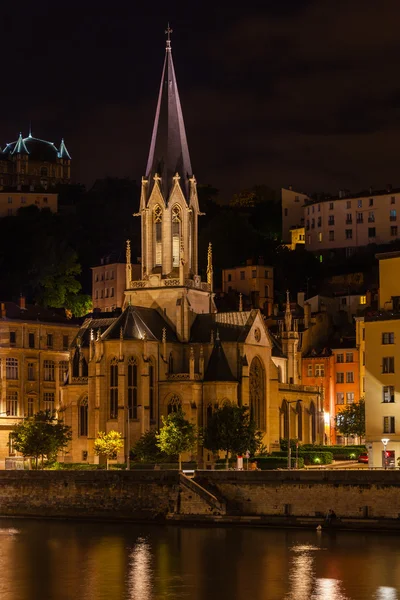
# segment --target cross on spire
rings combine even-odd
[[[169,50],[170,50],[171,46],[171,42],[170,35],[173,31],[172,27],[171,29],[169,24],[168,22],[167,28],[165,31],[166,36],[167,34],[166,49]]]

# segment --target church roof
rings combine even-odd
[[[224,321],[224,313],[220,313],[201,314],[197,315],[191,329],[191,337],[190,341],[196,343],[210,343],[211,337],[211,331],[215,340],[218,332],[219,337],[222,342],[244,342],[250,329],[255,317],[256,311],[244,311],[240,313],[236,311],[233,313],[225,313],[227,317]],[[235,323],[235,318],[229,318],[230,316],[239,318]]]
[[[150,193],[153,185],[153,178],[156,173],[161,177],[161,188],[166,199],[173,183],[172,177],[177,173],[180,175],[182,188],[188,197],[188,178],[193,176],[182,111],[174,68],[170,43],[168,38],[154,124],[146,171],[146,177],[149,181]]]
[[[219,338],[217,338],[214,345],[207,367],[204,377],[204,381],[236,381],[229,366],[226,356]]]
[[[66,158],[71,159],[63,139],[59,150],[54,143],[34,137],[31,134],[27,137],[23,138],[20,133],[18,140],[7,144],[2,152],[6,155],[26,154],[33,160],[51,162],[56,162],[58,158]]]
[[[136,339],[140,340],[144,339],[145,334],[148,341],[162,341],[163,328],[166,328],[166,335],[169,342],[177,341],[176,335],[160,313],[155,309],[136,306],[128,306],[120,316],[116,319],[113,322],[102,335],[102,340],[119,339],[122,328],[123,339]]]

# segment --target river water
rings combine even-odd
[[[126,524],[69,522],[34,520],[0,519],[0,600],[11,600],[241,600],[400,600],[400,541],[398,536],[387,534],[340,532],[325,533],[312,530],[284,530],[218,527],[213,528]]]

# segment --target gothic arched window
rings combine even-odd
[[[181,211],[180,206],[176,205],[172,209],[172,247],[173,267],[179,267],[180,250],[181,236],[181,225],[182,219],[181,215]]]
[[[149,365],[149,405],[150,417],[150,421],[154,421],[155,419],[155,370],[154,366],[151,362]]]
[[[153,246],[154,256],[154,266],[162,266],[162,223],[163,213],[162,209],[160,205],[155,205],[153,212],[154,240]]]
[[[257,356],[252,361],[250,368],[250,407],[251,415],[255,422],[258,429],[264,430],[266,429],[265,416],[265,377],[264,368],[261,361]]]
[[[88,436],[88,398],[86,397],[79,403],[79,426],[78,428],[79,432],[79,436],[84,437]]]
[[[316,442],[316,411],[314,402],[311,402],[310,406],[310,410],[311,428],[311,442],[314,443]]]
[[[170,414],[173,412],[178,412],[181,410],[182,406],[181,400],[179,396],[175,394],[169,398],[168,403],[168,414]]]
[[[193,270],[193,259],[194,249],[193,245],[194,241],[193,228],[193,211],[191,210],[189,214],[189,270]]]
[[[109,415],[110,419],[118,419],[118,358],[111,359],[110,368],[110,373],[109,396],[110,401],[109,408],[110,408]]]
[[[128,359],[128,407],[129,419],[138,419],[138,372],[137,361],[133,356]]]
[[[282,402],[280,411],[281,415],[281,420],[280,437],[286,440],[288,439],[289,435],[289,406],[285,399]]]
[[[298,401],[296,406],[297,410],[297,437],[299,441],[302,441],[303,437],[303,414],[302,405],[301,401]]]

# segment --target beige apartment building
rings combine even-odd
[[[103,312],[110,312],[123,306],[126,277],[126,263],[113,262],[109,263],[105,258],[100,266],[92,267],[92,297],[93,309]],[[132,281],[141,279],[141,264],[131,264]]]
[[[305,249],[315,252],[342,249],[349,255],[357,248],[371,243],[382,244],[395,240],[400,236],[399,219],[400,189],[393,190],[389,186],[386,190],[363,192],[353,195],[346,192],[340,192],[338,196],[326,198],[322,200],[314,200],[308,197],[297,195],[291,190],[282,190],[282,216],[284,228],[288,224],[305,227]],[[290,215],[299,219],[296,223],[291,222]],[[299,205],[303,199],[304,201],[300,212]]]
[[[24,298],[20,298],[19,303],[5,302],[0,304],[0,468],[4,468],[6,458],[15,456],[9,437],[14,424],[34,414],[40,410],[58,410],[60,406],[60,390],[68,375],[70,355],[69,348],[78,331],[78,323],[68,319],[59,311],[26,304]]]
[[[0,218],[8,216],[14,216],[18,214],[18,209],[33,205],[37,206],[40,209],[48,208],[52,212],[56,213],[58,210],[58,193],[12,191],[4,192],[0,192]]]
[[[369,453],[369,466],[374,467],[387,467],[398,466],[397,460],[400,456],[400,355],[399,351],[400,329],[400,252],[378,254],[380,287],[379,298],[379,309],[368,313],[364,318],[365,336],[365,389],[366,411],[366,443]]]
[[[309,200],[309,196],[303,193],[293,190],[291,185],[288,189],[284,188],[281,189],[282,213],[282,238],[284,242],[288,243],[292,241],[291,233],[291,229],[304,226],[304,203]]]
[[[272,314],[273,297],[274,293],[273,280],[273,267],[262,265],[253,265],[250,260],[246,266],[235,267],[230,269],[223,269],[222,274],[222,284],[224,293],[228,293],[234,291],[250,298],[253,307],[267,310],[268,315]]]

